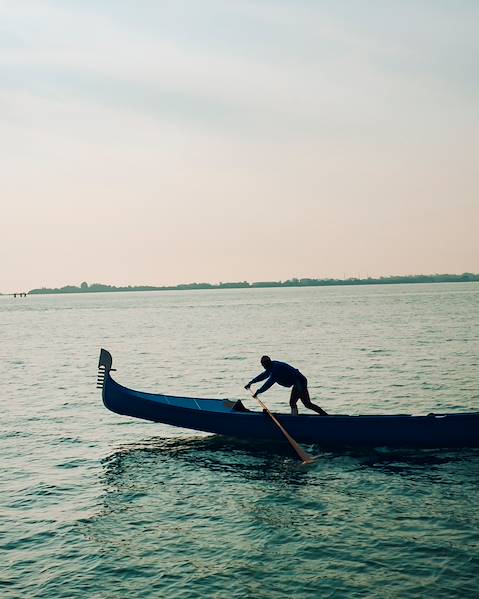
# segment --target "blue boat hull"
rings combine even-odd
[[[329,447],[357,446],[362,447],[405,447],[440,448],[479,447],[479,412],[469,413],[423,415],[365,415],[355,416],[343,415],[322,417],[315,414],[295,416],[275,413],[275,415],[296,441],[308,444],[318,444]],[[104,405],[115,413],[179,427],[245,439],[264,439],[283,440],[283,436],[269,416],[259,411],[237,411],[235,402],[227,400],[188,398],[135,391],[122,386],[111,377],[111,355],[103,350],[103,365],[100,357],[99,387],[101,387]]]

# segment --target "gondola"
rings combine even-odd
[[[327,447],[396,447],[443,448],[479,447],[479,412],[418,415],[340,415],[320,416],[314,413],[294,416],[289,414],[275,413],[277,418],[297,442],[309,444],[317,444]],[[98,369],[98,386],[101,390],[105,407],[118,414],[179,427],[244,439],[259,440],[283,440],[282,433],[267,414],[258,410],[249,410],[239,401],[192,398],[142,392],[130,389],[119,384],[112,377],[112,356],[107,350],[101,349]]]

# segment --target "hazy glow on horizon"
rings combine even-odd
[[[22,291],[35,287],[98,282],[114,284],[174,284],[182,282],[286,279],[294,276],[333,277],[419,273],[479,271],[479,190],[477,157],[479,153],[479,38],[477,31],[479,4],[471,0],[382,2],[332,1],[283,0],[123,1],[26,0],[0,3],[1,292]]]

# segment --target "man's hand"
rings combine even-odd
[[[249,390],[251,386],[251,384],[249,383],[247,384],[246,384],[244,388],[247,390]]]
[[[258,392],[257,391],[253,394],[253,398],[257,398],[258,396]]]

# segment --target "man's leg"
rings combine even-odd
[[[298,411],[297,404],[299,397],[299,393],[297,388],[294,384],[291,391],[290,401],[291,413],[293,415],[298,415]]]
[[[314,411],[322,416],[326,416],[328,415],[323,409],[316,405],[312,403],[310,399],[309,391],[306,386],[302,391],[300,398],[305,407]]]

